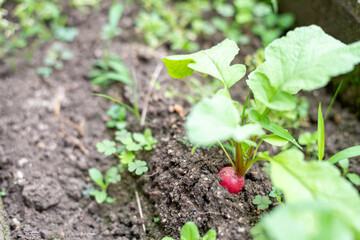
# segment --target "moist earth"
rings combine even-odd
[[[17,72],[11,72],[6,64],[1,68],[0,102],[0,189],[6,189],[6,195],[3,199],[13,239],[160,239],[165,236],[179,237],[181,226],[188,221],[195,221],[202,235],[210,228],[216,229],[219,240],[242,239],[251,239],[250,230],[267,210],[260,212],[252,202],[256,195],[267,196],[271,190],[271,182],[263,170],[264,162],[256,163],[247,174],[244,189],[237,195],[228,193],[226,189],[218,184],[217,171],[230,164],[220,148],[200,149],[191,154],[191,147],[185,139],[184,121],[191,108],[189,101],[179,97],[167,98],[165,93],[171,86],[184,94],[189,94],[185,81],[171,79],[163,68],[158,78],[159,88],[154,89],[150,99],[146,124],[140,127],[133,116],[128,115],[129,130],[140,131],[147,127],[151,128],[154,136],[159,142],[152,152],[143,153],[140,157],[148,162],[149,171],[141,177],[125,172],[120,183],[109,188],[109,194],[118,200],[113,204],[98,204],[84,193],[90,181],[87,170],[93,166],[104,172],[110,167],[117,164],[118,160],[98,153],[95,146],[97,142],[112,138],[113,133],[105,128],[105,111],[112,103],[92,94],[100,89],[92,87],[87,77],[93,59],[103,54],[104,45],[99,36],[102,24],[106,22],[110,1],[103,1],[99,12],[85,15],[69,8],[69,24],[78,27],[80,34],[69,46],[75,56],[64,65],[64,69],[53,73],[49,78],[43,79],[36,74],[36,67],[41,66],[43,57],[50,44],[44,44],[35,51],[32,65],[26,64],[22,59],[18,59]],[[171,54],[165,47],[154,50],[147,48],[134,30],[134,19],[138,8],[131,4],[125,11],[121,21],[122,35],[114,40],[112,52],[120,55],[131,72],[135,72],[138,83],[139,109],[143,109],[145,96],[150,86],[150,80],[156,68],[162,64],[161,57]],[[347,147],[360,145],[360,125],[354,114],[336,102],[326,122],[326,158]],[[332,93],[323,89],[305,94],[311,105],[309,113],[309,131],[316,131],[317,104],[321,101],[325,111],[331,100]],[[131,88],[114,84],[105,93],[129,103],[134,95]],[[247,93],[244,81],[233,90],[234,97],[242,103]],[[353,158],[348,172],[360,173],[360,158]],[[256,45],[241,49],[239,59],[256,49]],[[139,209],[136,199],[136,191],[139,195],[140,203],[144,217],[140,217]],[[278,203],[273,199],[272,208]],[[204,42],[203,46],[209,47],[209,43]],[[270,148],[274,154],[278,150]]]

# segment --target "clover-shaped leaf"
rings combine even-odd
[[[119,157],[120,157],[122,165],[123,164],[128,164],[132,162],[135,158],[135,155],[131,152],[122,152]]]
[[[110,117],[115,120],[118,120],[123,121],[125,119],[126,115],[126,109],[117,104],[113,104],[106,112],[106,114]]]
[[[102,141],[104,142],[98,142],[96,145],[98,152],[103,153],[107,156],[109,156],[117,152],[115,147],[116,143],[114,141],[106,140],[108,139],[104,140]]]
[[[138,144],[134,142],[132,138],[130,136],[129,138],[125,138],[127,139],[120,141],[126,146],[126,150],[129,151],[137,151],[141,150],[141,145]]]
[[[152,137],[152,135],[151,130],[147,128],[146,130],[145,128],[144,134],[138,133],[134,133],[133,136],[134,140],[140,144],[140,145],[144,147],[144,150],[148,151],[152,150],[152,148],[156,145],[157,141],[156,139]]]
[[[124,129],[123,130],[117,131],[115,133],[115,139],[118,141],[122,142],[126,139],[129,138],[131,138],[131,133]]]
[[[135,161],[128,164],[128,169],[130,172],[134,172],[134,170],[136,175],[141,175],[146,172],[148,171],[147,163],[145,161],[139,160],[135,160]]]
[[[266,196],[255,195],[257,196],[253,199],[252,203],[259,206],[256,207],[258,208],[256,209],[262,210],[267,209],[272,202],[268,199],[270,198]]]

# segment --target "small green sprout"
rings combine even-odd
[[[157,144],[157,140],[154,138],[153,138],[151,130],[148,128],[146,129],[145,129],[143,134],[139,133],[134,133],[133,136],[134,140],[138,142],[146,151],[151,151],[153,147]]]
[[[96,145],[98,152],[103,153],[107,156],[109,156],[117,152],[115,147],[116,143],[114,141],[106,140],[108,139],[104,140],[102,141],[104,142],[98,142]]]
[[[6,196],[6,191],[3,189],[0,190],[0,195],[1,197]]]
[[[128,164],[128,169],[130,172],[134,172],[134,170],[136,175],[141,175],[146,172],[148,171],[147,163],[145,161],[139,160],[135,160],[135,161]]]
[[[132,162],[135,158],[135,156],[133,152],[122,152],[119,157],[121,161],[122,164],[128,164]]]
[[[282,205],[283,205],[281,199],[281,197],[283,194],[282,190],[274,186],[273,185],[272,190],[269,194],[270,197],[276,198],[278,202]]]
[[[183,240],[200,240],[200,238],[199,230],[194,222],[188,221],[190,222],[185,223],[181,230],[181,234],[180,232],[181,238]],[[216,240],[216,231],[212,229],[211,229],[207,231],[207,232],[201,239],[204,240]],[[169,237],[165,237],[161,239],[164,240],[174,240],[174,238]]]
[[[252,203],[256,205],[257,205],[257,209],[259,210],[263,210],[269,208],[269,206],[272,202],[270,201],[268,196],[264,196],[256,195],[257,196],[253,199]]]
[[[101,189],[101,191],[94,189],[90,190],[89,195],[95,197],[96,202],[100,204],[104,202],[111,203],[115,202],[116,199],[109,197],[107,193],[108,186],[111,184],[115,184],[121,180],[121,176],[118,173],[118,169],[115,167],[111,167],[105,174],[105,175],[104,179],[102,174],[98,169],[94,168],[90,168],[88,171],[90,177]]]
[[[154,223],[158,223],[160,220],[161,219],[157,217],[153,219],[153,221]]]
[[[348,173],[349,161],[349,159],[345,159],[340,161],[339,160],[339,164],[342,169],[343,169],[343,173],[342,175],[347,177],[352,183],[358,186],[360,186],[360,178],[357,174],[353,173]]]
[[[110,120],[106,122],[107,127],[110,128],[116,128],[120,130],[125,129],[125,128],[127,125],[126,120],[125,122],[126,114],[126,109],[118,104],[113,104],[106,112],[107,115],[111,118]]]

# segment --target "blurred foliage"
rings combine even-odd
[[[55,38],[64,41],[72,41],[77,34],[77,28],[66,28],[66,17],[61,14],[62,8],[58,0],[20,0],[12,1],[0,0],[0,59],[16,54],[19,50],[26,47],[30,47],[30,51],[38,45],[54,37]],[[8,9],[13,9],[10,11],[6,10]]]
[[[250,38],[248,34],[250,31],[261,39],[264,46],[268,45],[272,41],[280,36],[283,32],[291,27],[294,22],[294,15],[287,13],[281,14],[277,14],[277,6],[276,1],[246,0],[236,0],[232,1],[222,0],[197,0],[176,1],[142,0],[143,10],[141,10],[136,21],[137,30],[143,33],[145,41],[151,46],[156,48],[164,43],[170,43],[170,50],[196,51],[198,46],[195,41],[202,37],[210,37],[218,31],[228,38],[239,44],[249,44]]]

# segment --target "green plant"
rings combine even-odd
[[[198,229],[195,223],[193,222],[189,222],[185,223],[181,230],[181,234],[180,232],[181,238],[183,240],[200,240],[200,236]],[[216,231],[212,229],[210,229],[201,239],[204,240],[216,240]],[[165,237],[161,239],[164,240],[174,240],[173,238],[169,237]]]
[[[151,130],[147,128],[143,133],[131,133],[125,129],[117,130],[115,133],[115,140],[118,142],[107,140],[102,141],[104,142],[97,142],[96,146],[99,152],[103,153],[107,156],[115,155],[116,157],[120,159],[121,164],[118,166],[120,171],[121,170],[126,167],[130,172],[135,172],[136,175],[141,175],[148,171],[147,163],[144,161],[136,159],[136,155],[134,153],[142,150],[146,151],[150,151],[154,148],[158,141],[152,136]],[[117,142],[121,144],[117,147]]]
[[[125,121],[126,115],[126,108],[122,107],[118,104],[113,104],[106,112],[106,113],[110,118],[111,119],[106,122],[106,126],[109,128],[115,128],[119,130],[124,129],[126,128],[127,124],[126,119]]]
[[[100,204],[104,202],[111,203],[115,202],[116,199],[112,198],[107,194],[107,190],[110,184],[114,184],[118,183],[121,179],[121,177],[118,173],[118,169],[116,167],[112,167],[106,171],[104,178],[102,174],[98,169],[94,168],[90,168],[88,171],[90,177],[101,189],[101,191],[97,190],[98,189],[93,189],[89,191],[89,195],[95,197],[96,202]]]
[[[263,210],[268,209],[270,204],[272,204],[272,202],[270,201],[268,196],[264,196],[256,195],[257,196],[253,199],[252,203],[256,205],[257,205],[257,209],[259,210]]]
[[[206,98],[195,105],[186,122],[186,129],[189,141],[196,145],[208,146],[217,143],[221,146],[223,142],[228,142],[232,147],[233,161],[223,148],[233,168],[233,172],[226,172],[234,178],[242,179],[252,164],[260,160],[270,160],[271,158],[265,154],[257,155],[257,151],[261,143],[265,142],[275,146],[281,146],[289,142],[300,148],[300,146],[292,136],[283,128],[270,120],[268,116],[270,111],[288,111],[296,108],[296,101],[293,95],[301,90],[310,91],[325,86],[329,81],[331,77],[351,71],[360,61],[360,42],[346,45],[328,35],[319,27],[313,25],[306,27],[301,27],[289,32],[286,36],[272,42],[265,50],[265,62],[249,75],[247,83],[254,96],[255,108],[246,110],[248,99],[245,101],[242,113],[239,112],[239,103],[232,99],[228,90],[245,75],[245,65],[237,64],[229,66],[239,49],[234,42],[227,40],[210,49],[187,55],[178,55],[167,57],[163,59],[170,75],[175,78],[183,78],[189,76],[195,71],[210,75],[222,82],[224,88],[219,90],[213,98]],[[323,158],[323,145],[318,137],[320,154],[319,159]],[[273,134],[265,134],[265,129]]]
[[[347,177],[352,183],[358,186],[360,186],[360,178],[357,174],[353,173],[348,173],[349,161],[349,159],[344,159],[340,161],[339,160],[339,164],[342,169],[343,169],[343,173],[342,175]]]
[[[308,155],[312,153],[316,153],[317,151],[317,147],[316,142],[317,144],[318,135],[317,131],[316,131],[312,133],[310,132],[305,132],[299,135],[298,141],[300,145],[306,146],[306,154]]]
[[[272,190],[269,194],[270,197],[276,198],[278,202],[282,205],[282,202],[281,197],[283,194],[282,190],[274,186],[273,185]]]
[[[120,20],[124,7],[124,5],[120,3],[115,3],[110,7],[108,19],[109,17],[109,22],[103,25],[103,31],[101,35],[101,38],[104,40],[112,40],[115,36],[119,36],[121,32],[121,29],[117,26]]]
[[[123,63],[120,57],[113,54],[110,55],[106,56],[102,59],[97,60],[93,63],[92,67],[93,67],[89,74],[92,84],[100,86],[104,88],[108,88],[111,83],[115,81],[118,81],[130,86],[133,84],[131,80],[129,71]]]
[[[3,189],[1,189],[0,192],[0,197],[6,196],[6,191]]]
[[[72,51],[68,49],[63,45],[59,43],[54,43],[47,52],[45,58],[44,56],[43,62],[45,66],[37,68],[37,73],[43,77],[47,78],[48,77],[49,77],[54,70],[59,70],[63,68],[64,62],[70,60],[73,56],[73,55]]]
[[[136,160],[134,161],[129,163],[128,168],[128,169],[130,172],[134,172],[134,170],[136,175],[141,175],[146,172],[148,171],[147,163],[144,161],[140,160]]]

